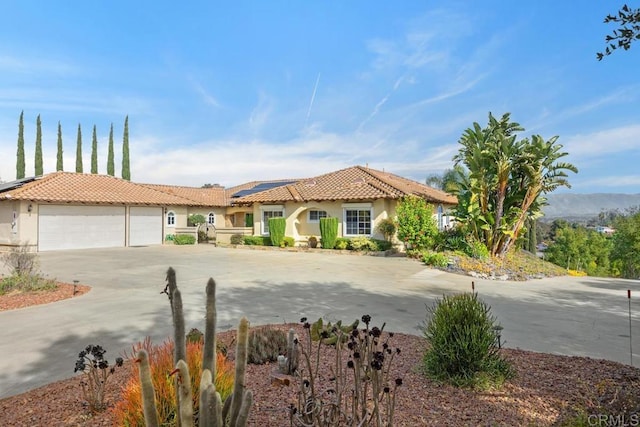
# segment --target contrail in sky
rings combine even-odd
[[[310,103],[306,117],[305,124],[305,129],[307,126],[308,120],[310,116],[311,111],[314,101],[316,93],[320,78],[320,73],[318,73],[317,79],[314,88],[310,102]]]

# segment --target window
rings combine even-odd
[[[167,214],[167,219],[166,217],[167,222],[167,226],[172,227],[176,226],[175,225],[175,214],[173,211],[169,211]]]
[[[326,218],[327,216],[327,212],[323,210],[319,210],[313,209],[308,211],[308,222],[311,223],[318,223],[321,217],[322,218]]]
[[[214,225],[215,223],[215,214],[212,212],[211,211],[208,215],[207,220],[207,224],[210,225]]]
[[[370,208],[364,209],[345,208],[344,212],[345,230],[344,234],[349,236],[364,235],[368,236],[371,235],[372,229],[372,212]]]
[[[263,210],[262,217],[262,234],[269,234],[269,225],[268,223],[270,218],[279,217],[284,217],[282,208],[275,210]]]

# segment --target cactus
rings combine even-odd
[[[204,427],[242,427],[246,425],[253,398],[252,392],[245,389],[245,377],[248,349],[248,337],[249,321],[244,317],[239,321],[233,393],[226,400],[223,405],[220,394],[216,391],[213,382],[216,375],[216,330],[215,281],[210,278],[206,288],[206,319],[203,356],[203,370],[200,382],[200,392],[199,426]],[[178,426],[183,427],[193,427],[193,407],[188,366],[186,362],[186,336],[181,294],[177,287],[175,271],[170,267],[167,272],[167,285],[164,292],[168,294],[171,307],[174,327],[175,351],[174,355],[176,368],[171,374],[178,374],[175,383],[177,391],[176,396],[178,407]],[[149,373],[148,378],[151,391],[143,389],[145,422],[147,426],[159,426],[153,396],[153,389]],[[148,358],[146,360],[147,373],[149,371]],[[147,408],[149,401],[151,405]]]
[[[148,353],[144,350],[139,350],[137,357],[136,362],[140,363],[139,373],[142,392],[143,410],[146,427],[158,427],[159,425],[155,400],[155,393],[151,377]]]
[[[182,427],[193,427],[193,408],[191,386],[191,380],[187,363],[182,359],[176,364],[176,368],[170,375],[177,374],[177,381],[178,387],[176,393],[179,397],[179,411],[178,409],[180,425]]]
[[[297,342],[297,337],[293,328],[288,331],[287,346],[286,374],[293,375],[297,371],[298,367],[298,360],[299,358]]]
[[[229,420],[229,425],[235,427],[240,427],[245,425],[252,400],[252,395],[251,391],[245,389],[245,377],[247,361],[248,336],[249,322],[247,318],[243,317],[240,321],[238,329],[236,356],[234,388],[231,397]],[[238,423],[244,419],[245,424]]]
[[[216,328],[217,316],[215,300],[216,302],[216,283],[211,277],[206,286],[206,315],[205,332],[203,354],[203,369],[208,369],[215,380],[216,373],[216,359],[215,355],[216,351]]]

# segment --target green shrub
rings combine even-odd
[[[203,243],[208,242],[209,238],[209,237],[206,231],[200,230],[198,232],[198,241],[199,243]]]
[[[24,275],[12,274],[11,276],[0,278],[0,295],[3,295],[12,291],[17,290],[21,292],[30,292],[52,290],[57,287],[55,280],[45,278],[38,274],[30,275]]]
[[[385,218],[379,222],[376,228],[379,233],[382,234],[387,241],[390,241],[393,237],[396,231],[396,225],[395,221],[391,218]]]
[[[286,353],[287,345],[287,333],[281,330],[268,327],[259,327],[250,330],[248,341],[248,349],[247,362],[254,364],[263,364],[276,361],[278,356]]]
[[[449,259],[444,253],[428,251],[423,253],[422,260],[425,264],[430,265],[436,267],[448,267]]]
[[[194,235],[188,234],[176,234],[174,238],[174,244],[179,245],[192,245],[196,243],[196,238]]]
[[[387,240],[371,239],[377,246],[377,250],[380,251],[386,251],[391,249],[393,245],[392,242]]]
[[[188,226],[192,227],[193,226],[198,226],[206,223],[206,220],[204,216],[200,214],[192,214],[188,216],[187,220]]]
[[[379,251],[378,246],[376,242],[369,238],[365,236],[359,236],[351,239],[350,244],[352,250],[357,251]]]
[[[335,217],[328,217],[324,218],[320,218],[320,231],[321,235],[322,247],[326,249],[331,249],[335,246],[337,237],[338,229],[338,219]]]
[[[454,227],[440,232],[435,236],[434,249],[439,252],[446,251],[460,251],[465,253],[468,249],[468,244],[462,227]]]
[[[489,251],[484,243],[472,238],[467,240],[467,246],[464,252],[470,257],[483,260],[484,259],[489,259],[490,255]]]
[[[32,252],[28,244],[23,244],[15,247],[0,257],[6,267],[10,268],[11,274],[7,277],[0,279],[0,295],[16,290],[23,292],[39,291],[55,289],[57,286],[55,280],[44,278],[39,271],[38,253]]]
[[[337,237],[334,247],[336,249],[343,250],[350,249],[350,243],[351,239],[343,237],[339,237],[338,239]],[[324,248],[324,243],[323,246]]]
[[[433,208],[422,198],[415,196],[404,196],[398,204],[396,210],[398,219],[397,236],[408,248],[420,250],[425,249],[432,249],[435,243],[435,238],[438,233],[436,221],[433,217]]]
[[[285,247],[294,247],[295,245],[295,240],[294,238],[289,236],[285,236],[283,240],[283,243]]]
[[[450,383],[456,386],[473,387],[499,386],[504,380],[513,376],[513,371],[509,363],[499,355],[496,331],[496,319],[491,315],[489,306],[477,298],[476,294],[465,293],[453,296],[445,296],[428,309],[424,335],[430,345],[423,358],[423,364],[426,374],[439,381]]]
[[[243,241],[245,245],[256,246],[271,246],[271,237],[269,236],[243,236]]]
[[[286,219],[282,217],[275,217],[273,218],[269,218],[268,222],[269,224],[269,230],[271,242],[272,245],[278,247],[282,246],[284,241],[286,226]]]
[[[239,245],[246,244],[245,239],[245,237],[251,237],[249,236],[244,236],[240,234],[233,234],[230,238],[230,243],[234,245]]]

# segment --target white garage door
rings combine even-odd
[[[154,207],[131,207],[130,210],[129,246],[136,246],[156,244],[162,244],[163,238],[163,212],[162,208]]]
[[[38,247],[40,251],[63,249],[76,249],[114,247],[123,247],[125,243],[125,207],[105,206],[74,206],[52,205],[39,205]]]

